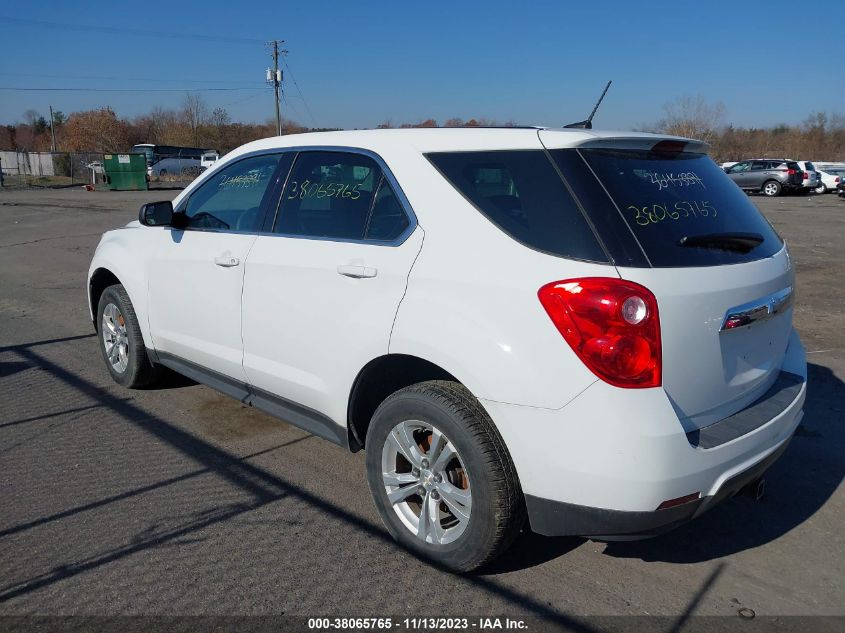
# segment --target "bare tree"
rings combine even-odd
[[[725,105],[721,102],[708,103],[702,95],[691,96],[685,95],[664,104],[663,108],[665,115],[656,125],[657,130],[664,133],[687,137],[695,138],[710,142],[717,137],[723,124],[725,113]]]
[[[207,107],[203,98],[197,93],[187,93],[183,101],[182,115],[190,130],[193,140],[194,146],[199,146],[199,132],[207,117]]]

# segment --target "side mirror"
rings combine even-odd
[[[149,226],[168,226],[172,225],[174,212],[172,202],[168,201],[148,203],[141,206],[139,214],[139,220],[142,225]]]

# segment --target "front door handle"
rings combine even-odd
[[[352,278],[374,278],[377,274],[377,269],[375,268],[355,265],[338,265],[337,270],[338,274]]]
[[[241,263],[239,259],[230,255],[222,255],[214,258],[214,262],[217,266],[226,267],[232,267],[237,266]]]

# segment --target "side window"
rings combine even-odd
[[[185,214],[188,220],[186,228],[199,230],[208,229],[242,232],[253,232],[258,230],[262,218],[260,213],[262,200],[269,186],[282,154],[256,156],[242,160],[225,167],[200,186],[190,197],[185,208]]]
[[[451,152],[428,154],[429,160],[452,185],[488,219],[513,238],[529,247],[556,255],[594,261],[607,261],[607,257],[573,198],[545,153],[539,150],[511,150],[505,151]]]
[[[730,167],[727,173],[731,173],[732,174],[736,173],[740,173],[748,170],[750,166],[750,162],[741,162],[734,165]]]
[[[380,167],[372,158],[360,154],[341,152],[308,151],[300,153],[297,157],[282,196],[281,207],[274,232],[289,235],[330,238],[353,239],[363,239],[369,215],[382,175]]]
[[[410,223],[405,211],[388,181],[383,176],[377,191],[365,234],[365,239],[388,241],[395,240],[406,230]]]

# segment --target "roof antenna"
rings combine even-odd
[[[592,120],[596,112],[603,100],[613,80],[607,81],[607,83],[602,93],[589,116],[586,120],[579,122],[569,124],[564,126],[564,128],[571,128],[592,129]]]

